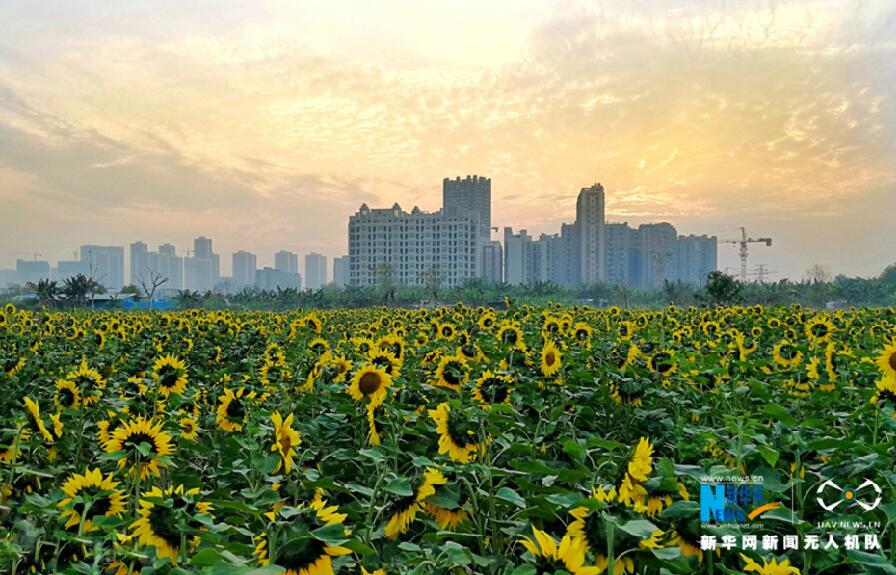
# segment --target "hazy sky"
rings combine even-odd
[[[751,260],[796,279],[814,262],[847,274],[876,275],[896,254],[896,2],[855,0],[794,2],[633,0],[588,3],[506,0],[318,2],[128,1],[9,0],[0,4],[0,265],[11,268],[19,252],[38,251],[51,260],[68,259],[80,244],[174,243],[184,250],[198,234],[212,237],[227,272],[232,251],[243,248],[258,253],[259,265],[270,265],[278,248],[338,255],[346,251],[347,219],[365,201],[372,207],[439,208],[442,177],[475,173],[492,177],[494,224],[551,233],[573,218],[578,189],[602,181],[611,221],[671,221],[681,232],[736,236],[738,226],[775,239],[773,248],[756,247]],[[736,247],[720,245],[720,267],[737,266]]]

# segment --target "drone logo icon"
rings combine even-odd
[[[860,485],[854,489],[850,487],[842,488],[829,479],[823,483],[818,487],[816,492],[818,504],[827,511],[832,511],[844,502],[848,505],[854,504],[859,506],[866,511],[870,511],[878,507],[882,500],[882,490],[880,486],[871,480],[866,480]],[[859,493],[866,494],[869,487],[876,493],[876,499],[871,503],[867,503],[866,500],[859,498]]]

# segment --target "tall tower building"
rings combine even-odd
[[[579,270],[581,282],[585,284],[592,284],[603,281],[606,277],[605,234],[605,198],[604,189],[599,182],[590,187],[582,189],[578,196],[576,208],[576,224],[579,243],[579,251],[580,263]]]
[[[83,245],[80,249],[80,260],[86,263],[94,279],[110,291],[117,291],[124,287],[124,248],[119,246]]]
[[[454,218],[471,217],[478,220],[477,276],[485,278],[485,260],[491,236],[491,179],[483,177],[467,175],[464,179],[457,177],[453,180],[447,178],[443,179],[443,212],[445,217]]]
[[[298,255],[292,252],[284,250],[280,250],[274,254],[274,268],[279,271],[292,274],[298,274]]]
[[[350,259],[348,255],[333,258],[333,283],[338,286],[346,286],[349,282],[349,265]]]
[[[219,255],[213,252],[211,239],[200,236],[194,240],[193,256],[186,259],[184,263],[184,282],[186,289],[201,291],[214,289],[220,280],[220,260]]]
[[[149,264],[149,254],[147,244],[141,241],[137,241],[130,245],[130,284],[136,286],[140,285],[140,276],[145,278]]]
[[[316,253],[310,253],[305,256],[305,284],[309,289],[316,290],[328,284],[327,256]]]
[[[232,272],[234,285],[238,288],[248,287],[254,285],[257,266],[257,260],[256,255],[245,251],[239,251],[232,254]]]

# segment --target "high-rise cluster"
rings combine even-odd
[[[522,229],[515,233],[511,227],[504,227],[503,243],[491,240],[491,179],[476,176],[443,180],[443,205],[441,210],[430,214],[415,208],[407,213],[396,203],[391,209],[371,209],[365,203],[349,220],[349,284],[372,285],[386,280],[403,285],[424,286],[435,280],[448,287],[458,285],[471,278],[480,277],[488,281],[521,284],[548,282],[564,286],[573,286],[606,283],[649,289],[660,286],[666,280],[700,285],[717,265],[717,239],[709,236],[680,236],[670,223],[644,224],[635,229],[624,223],[607,223],[605,216],[605,190],[599,182],[581,190],[577,198],[575,223],[561,225],[560,234],[542,234],[536,239]]]

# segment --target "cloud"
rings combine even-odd
[[[787,221],[822,222],[844,203],[877,205],[880,190],[896,190],[896,137],[894,8],[882,2],[706,2],[686,4],[656,0],[631,8],[628,3],[556,3],[547,9],[521,4],[488,9],[461,37],[449,35],[464,6],[447,10],[423,5],[391,12],[392,19],[361,11],[346,21],[343,8],[295,8],[268,1],[243,10],[225,5],[220,18],[191,14],[173,9],[164,29],[148,17],[149,4],[57,16],[35,9],[33,29],[0,46],[0,164],[10,173],[27,174],[34,198],[71,207],[122,241],[166,233],[185,243],[193,235],[214,233],[222,247],[268,250],[279,245],[343,252],[346,218],[362,203],[438,209],[441,177],[477,173],[493,177],[494,223],[551,232],[574,217],[575,193],[596,180],[605,184],[611,218],[633,221],[669,220],[688,232],[731,230],[745,223],[785,236]],[[846,222],[821,242],[861,245]],[[43,222],[20,221],[21,243],[38,236]],[[831,264],[858,271],[885,261],[855,267],[848,257]],[[501,23],[519,10],[527,25]],[[58,20],[69,22],[76,33],[63,33]]]

